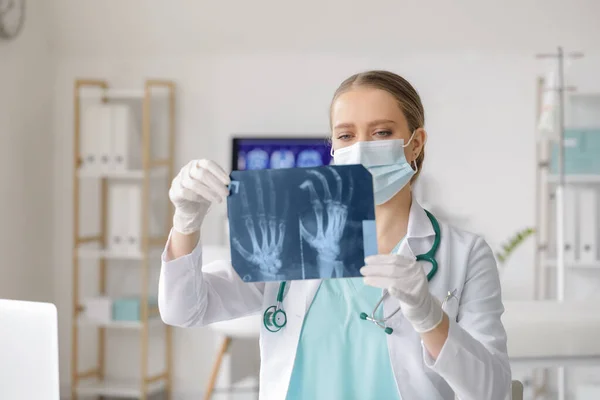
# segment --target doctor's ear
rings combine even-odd
[[[427,134],[424,128],[419,128],[415,131],[412,143],[409,162],[412,163],[416,161],[418,162],[420,157],[424,153],[424,149],[427,138]]]

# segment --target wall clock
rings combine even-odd
[[[0,39],[14,39],[21,31],[25,21],[25,0],[0,0]]]

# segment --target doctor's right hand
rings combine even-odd
[[[230,182],[228,174],[216,163],[210,160],[201,159],[193,160],[184,166],[173,180],[169,192],[169,197],[175,208],[173,219],[173,229],[180,233],[188,235],[199,231],[212,203],[221,203],[229,194],[228,186]]]

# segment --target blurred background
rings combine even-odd
[[[426,1],[306,1],[299,3],[268,1],[245,2],[28,0],[23,27],[16,37],[0,39],[0,255],[0,298],[55,302],[59,315],[61,393],[67,399],[79,384],[82,395],[139,397],[158,392],[168,385],[175,399],[201,399],[214,381],[213,399],[256,399],[258,344],[253,332],[260,320],[248,320],[241,326],[167,330],[156,316],[155,297],[162,248],[169,225],[168,185],[176,172],[192,158],[211,158],[230,171],[241,155],[232,138],[273,137],[280,146],[297,137],[326,138],[329,131],[328,111],[333,92],[347,76],[368,69],[387,69],[406,77],[422,95],[429,138],[423,171],[417,188],[421,201],[443,219],[480,234],[497,250],[505,301],[525,301],[555,296],[553,262],[540,266],[540,260],[553,259],[551,250],[541,255],[535,240],[550,244],[557,233],[549,233],[554,223],[552,180],[557,170],[539,172],[556,161],[558,93],[559,57],[538,58],[564,50],[564,82],[566,123],[571,140],[588,141],[588,164],[567,164],[565,172],[592,192],[585,205],[596,225],[565,224],[565,240],[580,240],[589,233],[594,255],[582,260],[576,251],[566,269],[565,298],[594,303],[600,284],[598,219],[600,170],[593,157],[600,159],[600,23],[600,3],[594,0]],[[566,373],[567,388],[562,388],[555,368],[514,364],[513,375],[525,383],[526,398],[556,399],[563,390],[569,398],[600,398],[600,362],[569,367]],[[229,257],[225,207],[217,207],[207,218],[203,233],[207,259]],[[101,355],[106,382],[85,384],[76,374],[94,370]],[[582,206],[565,193],[565,221],[575,221]],[[142,164],[145,133],[151,140],[152,173]],[[120,131],[126,139],[103,142],[102,133]],[[156,378],[146,386],[139,383],[143,372]],[[227,329],[237,330],[240,336],[229,344]],[[541,114],[553,122],[541,128]],[[536,238],[528,229],[546,232]],[[588,331],[600,333],[596,323]],[[223,354],[219,370],[213,367]]]

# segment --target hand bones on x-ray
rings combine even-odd
[[[332,196],[328,181],[322,173],[315,170],[309,170],[308,173],[316,177],[322,184],[324,193],[323,200],[319,199],[312,180],[305,180],[299,187],[308,190],[316,220],[316,226],[312,234],[307,227],[308,221],[305,215],[299,222],[301,235],[313,249],[317,250],[320,275],[321,279],[331,277],[334,270],[337,277],[343,276],[343,263],[338,258],[341,252],[340,243],[346,224],[348,209],[346,205],[342,203],[342,192],[343,186],[341,177],[334,167],[326,167],[331,171],[335,181],[335,196]],[[353,191],[353,182],[349,177],[347,198],[351,200]]]
[[[243,216],[244,223],[252,245],[252,252],[248,251],[241,243],[239,239],[240,232],[236,232],[232,241],[233,246],[244,258],[258,267],[265,280],[275,280],[282,265],[281,256],[285,232],[285,219],[290,200],[286,197],[284,201],[284,210],[279,221],[276,217],[276,194],[272,178],[266,179],[270,201],[266,208],[268,212],[265,212],[265,203],[263,189],[263,182],[256,176],[258,230],[256,229],[249,206],[248,197],[246,191],[246,186],[240,183],[238,189],[242,198]]]

